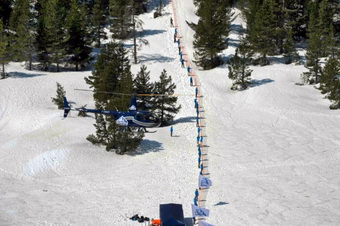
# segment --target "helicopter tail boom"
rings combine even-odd
[[[67,97],[63,97],[64,101],[64,118],[66,118],[68,114],[71,109],[69,104],[66,98]]]

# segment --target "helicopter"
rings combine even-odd
[[[137,110],[137,104],[136,97],[132,95],[129,107],[127,112],[123,111],[103,110],[99,109],[77,108],[71,108],[71,107],[66,97],[63,97],[64,107],[64,118],[66,118],[71,110],[74,111],[84,112],[89,113],[93,113],[109,115],[113,116],[116,121],[117,125],[129,128],[134,127],[139,129],[143,129],[145,132],[149,132],[145,128],[150,128],[159,127],[161,123],[159,118],[155,116],[152,112],[147,111],[143,111]]]

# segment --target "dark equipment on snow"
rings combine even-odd
[[[187,225],[183,222],[185,222],[184,218],[183,209],[181,204],[177,204],[172,203],[168,204],[160,204],[160,214],[161,226],[183,226]]]

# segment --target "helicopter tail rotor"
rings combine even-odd
[[[64,101],[64,118],[66,118],[68,114],[71,109],[69,104],[66,98],[67,97],[63,97]]]

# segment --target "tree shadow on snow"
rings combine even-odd
[[[256,79],[251,80],[250,88],[251,87],[255,87],[260,86],[265,84],[274,82],[274,80],[267,78],[265,79],[258,80]]]
[[[171,62],[176,59],[174,58],[165,56],[158,54],[144,54],[143,56],[139,56],[139,63],[152,62],[156,62],[160,63]]]
[[[166,32],[166,30],[157,30],[147,29],[143,30],[141,33],[140,31],[138,35],[143,37],[155,35],[160,34]]]
[[[189,116],[191,117],[184,117],[174,120],[172,124],[185,123],[194,122],[196,121],[196,117]]]
[[[38,73],[31,73],[15,72],[9,72],[9,76],[15,78],[29,78],[33,77],[42,76],[46,74]]]
[[[140,145],[138,149],[134,153],[130,153],[129,155],[134,156],[141,155],[153,152],[158,152],[162,150],[164,150],[161,143],[153,140],[144,139],[146,140],[142,140]]]
[[[213,206],[216,206],[225,205],[229,204],[229,203],[221,201],[217,203]]]
[[[237,48],[239,45],[239,40],[234,39],[230,38],[228,40],[228,47],[233,47]]]
[[[231,33],[235,33],[241,35],[245,33],[246,31],[246,30],[242,25],[238,24],[232,24],[231,23],[230,28]]]

